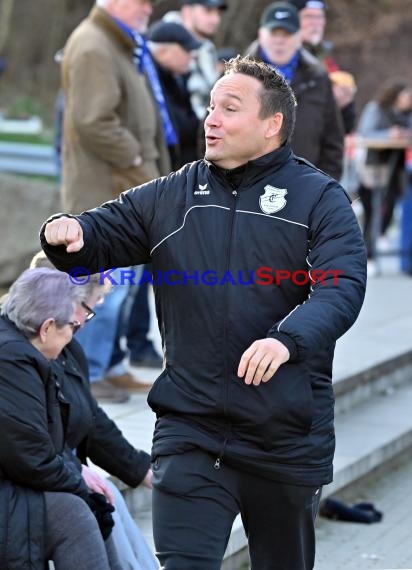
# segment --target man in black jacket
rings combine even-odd
[[[366,277],[366,257],[361,233],[346,194],[336,181],[292,153],[289,144],[295,117],[295,98],[284,77],[263,63],[239,57],[229,63],[225,74],[212,89],[209,113],[205,121],[206,157],[176,172],[125,193],[118,200],[71,219],[60,215],[43,226],[41,237],[43,247],[55,265],[66,271],[82,265],[91,271],[152,261],[158,315],[167,363],[147,398],[158,418],[152,448],[154,538],[159,559],[165,569],[219,570],[235,516],[240,512],[248,535],[252,568],[265,569],[309,570],[314,565],[314,522],[323,485],[331,482],[334,447],[332,365],[335,342],[354,322],[363,302]]]
[[[356,116],[354,98],[356,91],[356,85],[353,76],[349,73],[345,71],[341,71],[333,55],[333,44],[324,38],[326,23],[327,7],[326,3],[320,0],[290,0],[299,11],[301,38],[305,49],[318,59],[328,73],[332,82],[335,99],[341,113],[345,134],[351,133],[355,127]]]
[[[196,160],[200,156],[197,148],[199,125],[199,121],[192,107],[189,91],[187,85],[188,75],[195,52],[201,47],[201,43],[181,24],[173,22],[166,22],[161,20],[153,24],[148,32],[149,48],[154,61],[165,98],[169,114],[177,135],[177,144],[168,146],[173,170],[177,170],[186,163]]]
[[[303,157],[338,181],[342,174],[344,142],[344,134],[341,116],[334,97],[331,82],[321,63],[302,46],[298,11],[295,6],[287,2],[273,2],[262,14],[257,41],[253,43],[247,51],[253,57],[266,63],[282,73],[290,84],[297,98],[296,126],[291,142],[293,150],[297,155]]]

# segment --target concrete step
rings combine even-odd
[[[367,369],[339,379],[334,385],[336,400],[336,436],[337,442],[334,466],[334,482],[323,489],[323,499],[331,495],[364,477],[383,464],[391,461],[403,451],[412,447],[412,419],[410,413],[412,406],[412,350],[403,354],[393,357],[372,366]],[[120,406],[105,406],[106,411],[113,417],[128,439],[137,447],[150,449],[151,437],[154,425],[154,415],[147,407],[144,396],[133,396],[131,402]],[[141,488],[132,490],[117,482],[123,490],[126,500],[133,515],[145,534],[150,544],[153,544],[151,529],[150,491]],[[235,521],[225,558],[223,570],[237,570],[246,558],[246,539],[239,516]],[[147,373],[143,380],[148,379]]]
[[[323,494],[324,498],[357,481],[385,463],[389,462],[397,457],[403,451],[412,446],[412,417],[410,413],[412,402],[412,377],[410,373],[403,383],[391,387],[382,393],[373,395],[366,401],[348,410],[337,415],[335,422],[336,432],[336,450],[334,464],[334,481],[324,489]]]

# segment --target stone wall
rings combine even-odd
[[[60,210],[60,200],[56,183],[3,174],[0,175],[0,287],[6,287],[27,267],[33,254],[40,249],[39,236],[39,230],[44,220],[52,214]]]

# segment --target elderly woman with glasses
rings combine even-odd
[[[81,307],[83,291],[71,283],[66,273],[44,268],[25,271],[12,286],[1,307],[0,328],[0,568],[10,570],[29,568],[33,570],[44,570],[46,561],[53,560],[56,570],[117,569],[116,562],[110,563],[104,541],[91,508],[90,490],[69,455],[64,452],[65,421],[68,406],[55,378],[51,363],[72,339],[74,331],[81,325],[77,315]]]
[[[134,448],[123,435],[116,425],[98,404],[90,390],[88,364],[84,351],[74,337],[63,349],[52,365],[61,390],[69,407],[66,436],[68,450],[87,484],[91,490],[103,494],[115,507],[113,518],[115,522],[112,534],[113,544],[122,570],[156,570],[159,566],[141,532],[132,519],[122,496],[116,486],[87,466],[87,459],[130,486],[137,487],[140,483],[151,488],[150,456],[145,452]],[[100,274],[92,275],[87,283],[76,287],[83,292],[83,297],[75,312],[75,318],[81,326],[87,326],[87,322],[94,317],[93,308],[104,300],[105,286],[101,284]],[[33,258],[30,267],[53,267],[42,250]]]

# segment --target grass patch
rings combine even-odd
[[[50,131],[44,131],[44,132],[37,134],[0,133],[0,142],[7,142],[26,143],[44,145],[53,145],[53,133]]]

